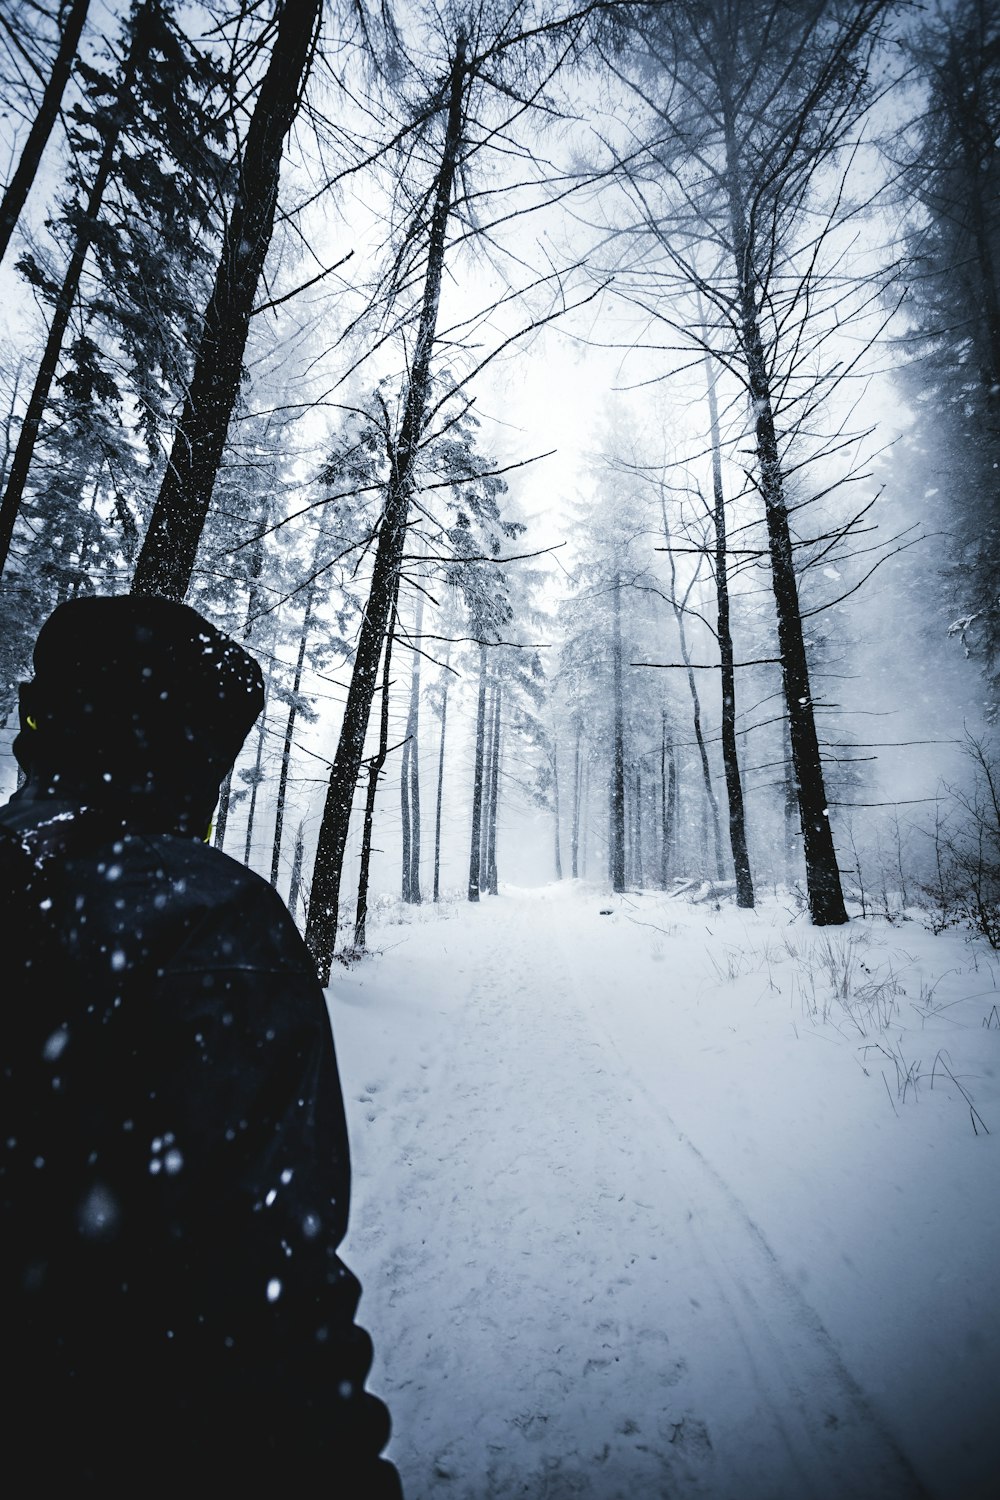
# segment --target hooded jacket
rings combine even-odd
[[[5,1464],[30,1463],[36,1483],[85,1482],[112,1494],[181,1481],[198,1493],[243,1483],[309,1487],[345,1500],[399,1496],[396,1472],[379,1456],[390,1428],[384,1406],[363,1388],[373,1354],[368,1336],[353,1322],[361,1287],[336,1254],[347,1225],[350,1173],[344,1112],[329,1015],[307,951],[281,900],[265,881],[202,842],[208,792],[238,749],[261,704],[257,664],[193,613],[163,615],[160,601],[104,600],[102,619],[97,691],[81,680],[94,613],[56,622],[75,662],[40,635],[35,680],[22,695],[22,732],[16,747],[29,781],[0,813],[0,883],[11,936],[0,1092],[0,1244],[4,1256],[2,1358],[17,1391],[3,1403]],[[129,690],[132,667],[151,688],[148,713]],[[200,684],[190,662],[208,645],[210,669]],[[183,645],[156,657],[170,631]],[[60,673],[73,682],[73,693],[59,696]],[[118,738],[107,730],[113,706]]]

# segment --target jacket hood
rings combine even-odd
[[[58,606],[40,630],[33,653],[34,678],[20,686],[20,732],[12,748],[34,794],[80,795],[90,802],[125,811],[139,799],[148,813],[154,805],[174,820],[204,827],[217,799],[219,787],[264,705],[263,678],[257,661],[188,605],[158,598],[119,596],[78,598]]]

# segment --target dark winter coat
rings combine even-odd
[[[0,890],[5,920],[0,1169],[4,1382],[2,1460],[9,1477],[30,1464],[32,1494],[66,1482],[69,1493],[145,1493],[175,1486],[222,1495],[243,1483],[348,1500],[398,1496],[396,1471],[377,1457],[388,1436],[388,1413],[363,1387],[373,1352],[367,1334],[353,1323],[360,1285],[335,1254],[346,1229],[350,1182],[344,1111],[329,1020],[306,948],[280,899],[264,881],[188,833],[176,833],[154,800],[129,815],[85,804],[64,779],[58,786],[31,785],[0,810]]]
[[[364,1390],[371,1344],[353,1322],[360,1287],[336,1256],[348,1220],[349,1168],[343,1107],[328,1015],[306,949],[281,901],[265,882],[201,842],[220,783],[263,706],[263,677],[253,656],[188,606],[161,598],[81,597],[60,605],[42,627],[33,651],[34,677],[20,687],[21,730],[13,747],[28,784],[0,813],[0,898],[6,922],[0,1068],[0,1327],[2,1462],[33,1493],[127,1495],[188,1490],[198,1495],[315,1489],[335,1500],[398,1498],[396,1472],[377,1457],[389,1434],[386,1410]]]

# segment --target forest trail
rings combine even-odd
[[[356,1187],[347,1257],[365,1281],[362,1321],[374,1331],[378,1355],[372,1384],[388,1401],[396,1424],[392,1452],[403,1473],[408,1500],[491,1500],[522,1495],[537,1500],[655,1500],[699,1496],[720,1500],[898,1500],[926,1493],[799,1289],[741,1204],[736,1185],[724,1182],[624,1058],[611,1035],[616,991],[627,982],[608,918],[551,888],[483,903],[472,918],[475,944],[458,943],[459,921],[442,924],[437,973],[411,964],[404,981],[425,1000],[440,984],[439,1024],[410,1047],[394,1023],[406,1002],[383,987],[400,980],[391,948],[375,974],[363,965],[335,982],[341,1004],[378,1005],[384,1034],[359,1077],[341,1048],[355,1156]]]

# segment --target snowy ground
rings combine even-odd
[[[823,934],[773,899],[755,914],[647,894],[612,899],[576,882],[386,915],[368,934],[379,954],[336,973],[330,996],[354,1148],[355,1190],[346,1258],[366,1285],[361,1318],[376,1340],[372,1382],[394,1413],[392,1450],[409,1500],[570,1500],[892,1500],[905,1496],[991,1500],[1000,1494],[1000,959],[954,934],[935,937],[916,923],[859,923]]]

